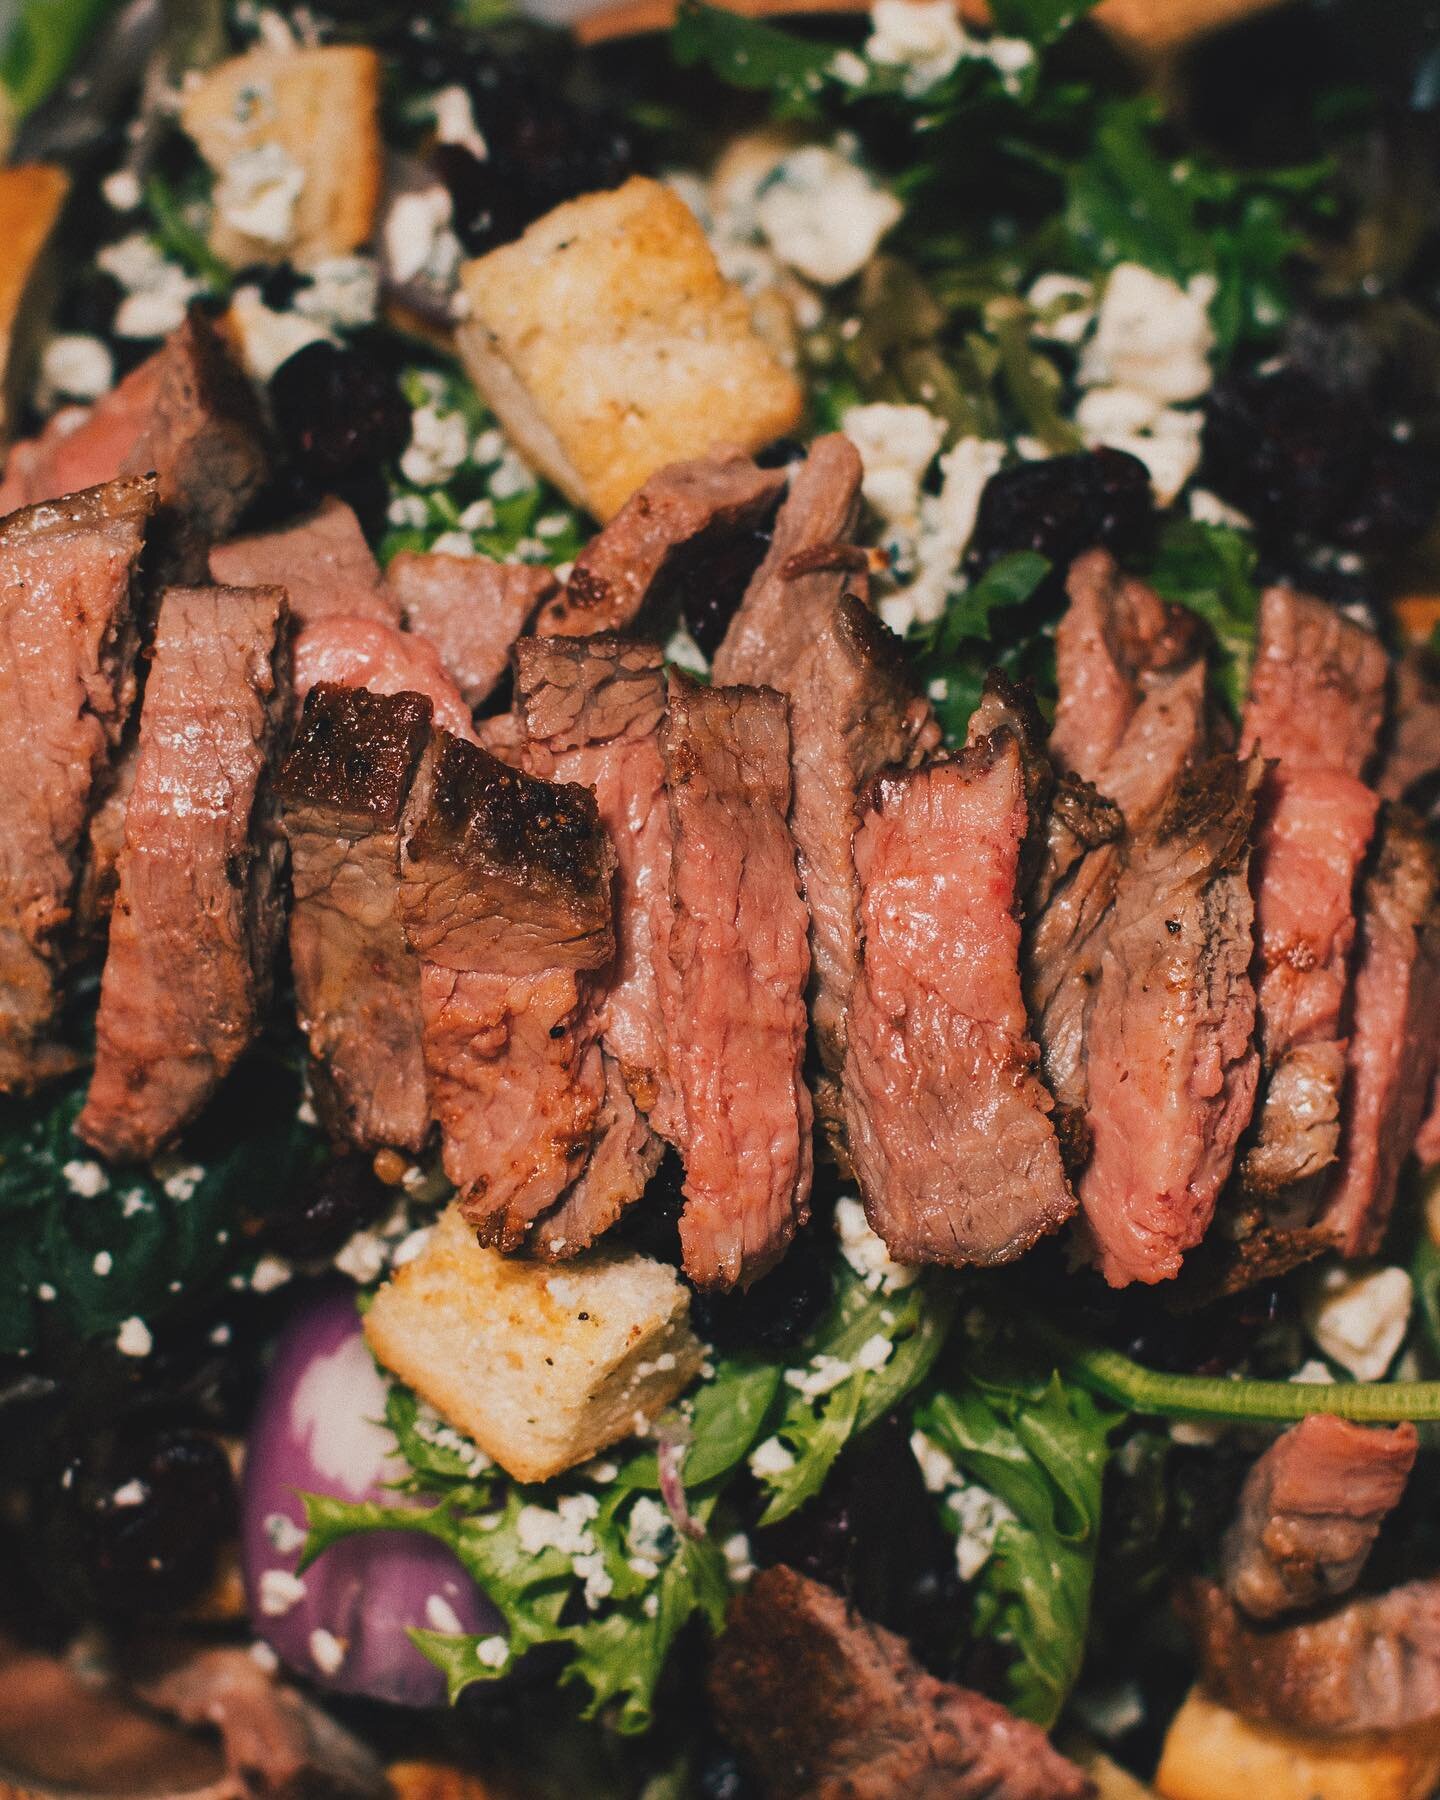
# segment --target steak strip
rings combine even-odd
[[[369,619],[399,628],[400,606],[389,590],[351,507],[330,497],[311,515],[294,524],[232,540],[213,549],[208,560],[211,579],[219,584],[282,586],[288,594],[291,611],[302,627],[333,615]]]
[[[554,595],[557,583],[551,569],[525,564],[499,564],[485,557],[406,552],[395,555],[386,569],[386,580],[399,605],[408,630],[432,644],[472,712],[487,700],[506,671],[512,647],[539,607]]]
[[[1314,769],[1338,771],[1360,779],[1373,762],[1385,713],[1389,668],[1385,650],[1373,633],[1349,620],[1328,603],[1283,587],[1272,587],[1262,595],[1257,646],[1243,722],[1242,755],[1255,749],[1292,771]]]
[[[381,696],[367,690],[321,683],[308,694],[297,740],[276,784],[291,852],[293,901],[290,947],[299,1018],[310,1049],[312,1088],[319,1117],[333,1136],[367,1150],[389,1146],[419,1152],[430,1132],[421,1037],[420,966],[404,942],[399,913],[401,831],[407,799],[431,730],[431,704],[417,693]]]
[[[268,772],[289,707],[285,597],[279,589],[175,588],[162,601],[143,711],[134,786],[129,801],[97,1021],[95,1070],[76,1130],[110,1160],[149,1158],[192,1121],[256,1034],[269,997],[273,958],[283,927],[283,838],[274,826]]]
[[[746,687],[700,687],[676,670],[670,677],[668,716],[661,735],[673,848],[670,884],[674,915],[660,977],[670,1045],[670,1073],[680,1100],[686,1203],[679,1223],[685,1273],[701,1287],[747,1285],[773,1267],[806,1217],[812,1172],[812,1103],[802,1072],[806,1036],[807,914],[799,893],[793,844],[786,824],[791,794],[787,708],[778,693]]]
[[[56,503],[31,506],[0,521],[0,714],[8,725],[4,831],[0,835],[0,1091],[25,1090],[72,1067],[76,1058],[54,1040],[60,1003],[59,980],[69,946],[83,838],[135,699],[138,632],[133,603],[135,569],[158,498],[153,480],[137,479],[95,488]]]
[[[731,1605],[727,1626],[717,1644],[707,1683],[721,1730],[743,1753],[771,1800],[894,1800],[898,1795],[945,1796],[947,1800],[1080,1800],[1092,1791],[1084,1774],[1052,1749],[1043,1732],[975,1692],[936,1679],[919,1665],[899,1637],[855,1615],[840,1596],[783,1564],[764,1570]]]
[[[1398,1505],[1415,1460],[1418,1442],[1415,1427],[1369,1428],[1317,1413],[1284,1432],[1252,1466],[1221,1552],[1224,1590],[1250,1618],[1265,1622],[1339,1597],[1355,1585],[1385,1517]]]
[[[583,1170],[598,1128],[606,1087],[599,1043],[599,982],[614,958],[612,880],[615,862],[590,793],[579,787],[546,783],[507,766],[477,746],[437,731],[422,764],[407,814],[401,906],[406,941],[420,958],[423,1043],[432,1109],[442,1130],[444,1166],[483,1242],[508,1251],[519,1248],[537,1219],[559,1201]]]

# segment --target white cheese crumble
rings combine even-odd
[[[481,1639],[475,1647],[476,1658],[485,1667],[496,1669],[504,1667],[509,1658],[509,1649],[507,1641],[504,1637],[496,1635]]]
[[[378,314],[379,270],[373,258],[357,255],[342,255],[321,259],[311,271],[311,284],[297,291],[293,305],[298,313],[332,328],[353,329],[372,323]]]
[[[302,1548],[307,1535],[304,1529],[285,1513],[268,1513],[263,1522],[263,1529],[267,1540],[279,1555],[288,1555],[296,1553]]]
[[[426,1599],[424,1613],[426,1623],[432,1630],[457,1636],[463,1634],[463,1624],[453,1606],[445,1596],[433,1592]]]
[[[942,1495],[959,1529],[955,1546],[956,1568],[962,1580],[971,1581],[991,1556],[1000,1526],[1015,1517],[1012,1511],[1001,1499],[979,1484],[967,1481],[944,1449],[918,1430],[911,1435],[910,1444],[927,1491]]]
[[[708,675],[710,666],[708,658],[690,633],[683,625],[678,625],[666,641],[663,652],[665,661],[696,675]]]
[[[443,411],[434,405],[425,405],[416,410],[412,416],[410,443],[399,461],[402,474],[417,486],[437,485],[446,481],[465,460],[469,450],[469,439],[464,419],[459,413]]]
[[[131,1218],[152,1208],[144,1190],[140,1188],[133,1188],[126,1191],[121,1198],[121,1210],[123,1218]]]
[[[155,1339],[149,1335],[149,1328],[145,1320],[133,1317],[123,1320],[115,1338],[115,1347],[123,1355],[148,1355],[155,1346]]]
[[[1359,1382],[1381,1380],[1398,1351],[1408,1328],[1413,1296],[1411,1278],[1403,1268],[1391,1266],[1357,1271],[1338,1265],[1323,1271],[1310,1285],[1304,1307],[1305,1325],[1316,1345],[1333,1362],[1344,1368]]]
[[[266,382],[285,361],[312,342],[335,342],[332,335],[317,319],[303,317],[295,312],[274,310],[265,305],[258,288],[247,284],[232,296],[229,317],[238,335],[241,357],[247,370],[257,381]]]
[[[473,557],[477,552],[472,538],[465,531],[451,530],[438,535],[430,547],[433,553],[465,558]]]
[[[103,198],[112,210],[123,213],[133,211],[139,207],[143,198],[143,190],[138,174],[132,168],[122,167],[104,178],[100,185]]]
[[[760,1444],[750,1455],[748,1459],[750,1469],[758,1477],[777,1477],[785,1473],[794,1466],[795,1458],[790,1449],[775,1435]]]
[[[305,1581],[293,1572],[283,1569],[266,1569],[261,1574],[259,1584],[259,1611],[266,1617],[283,1617],[304,1600],[307,1591]]]
[[[1121,263],[1111,273],[1106,282],[1094,330],[1083,354],[1079,380],[1086,386],[1121,386],[1167,404],[1197,399],[1207,391],[1212,379],[1209,357],[1215,342],[1208,309],[1217,289],[1213,277],[1195,276],[1185,287],[1136,263]]]
[[[674,1525],[667,1510],[662,1504],[643,1494],[634,1502],[626,1528],[626,1544],[633,1556],[651,1563],[651,1573],[656,1572],[656,1566],[670,1555],[675,1546],[676,1536]]]
[[[783,1380],[807,1399],[821,1398],[840,1386],[854,1374],[854,1366],[851,1362],[820,1352],[812,1358],[809,1367],[786,1369]]]
[[[922,497],[919,534],[915,546],[916,576],[908,586],[880,602],[880,616],[890,628],[903,636],[912,623],[928,623],[940,617],[957,578],[961,561],[974,530],[980,499],[987,481],[1002,467],[1006,452],[1001,442],[966,436],[939,460],[943,479],[940,493]]]
[[[886,523],[908,527],[918,524],[921,484],[943,441],[947,425],[924,406],[880,403],[847,408],[841,427],[859,452],[863,467],[862,491],[866,500]]]
[[[414,1260],[424,1251],[430,1240],[433,1228],[426,1225],[411,1231],[397,1244],[391,1257],[392,1268],[400,1268]]]
[[[204,1166],[197,1164],[181,1164],[172,1158],[156,1159],[152,1168],[166,1196],[178,1202],[183,1202],[191,1198],[205,1175]]]
[[[1248,529],[1251,523],[1249,517],[1206,488],[1196,487],[1188,495],[1188,509],[1192,519],[1203,524],[1241,529]]]
[[[856,1371],[873,1372],[883,1367],[890,1357],[894,1348],[892,1341],[882,1333],[875,1333],[861,1346],[854,1359],[854,1367]]]
[[[248,1654],[253,1663],[263,1671],[269,1674],[275,1674],[279,1668],[279,1656],[270,1645],[262,1640],[256,1639],[249,1645]]]
[[[37,1286],[35,1291],[37,1298],[43,1302],[53,1302],[57,1297],[57,1290],[51,1283],[42,1281]]]
[[[488,147],[475,119],[469,91],[461,85],[452,85],[440,90],[433,96],[432,105],[438,142],[462,147],[478,160],[488,159]]]
[[[427,1405],[422,1405],[416,1415],[414,1426],[415,1434],[434,1447],[451,1452],[461,1459],[465,1473],[473,1479],[494,1467],[493,1459],[469,1438],[458,1431]]]
[[[1145,464],[1160,505],[1169,505],[1199,465],[1202,453],[1203,414],[1198,410],[1164,405],[1138,390],[1120,387],[1094,388],[1083,397],[1075,411],[1075,421],[1089,446],[1104,445],[1132,454]]]
[[[908,97],[919,96],[951,73],[966,53],[971,41],[959,19],[952,0],[876,0],[871,12],[871,32],[864,51],[872,63],[903,70],[902,88]]]
[[[461,244],[449,227],[454,209],[450,193],[441,183],[398,196],[387,213],[383,229],[384,256],[392,279],[401,284],[423,277],[442,286],[453,277],[462,258]]]
[[[423,529],[429,521],[429,510],[424,500],[419,495],[401,495],[390,502],[387,512],[388,522],[400,528]]]
[[[755,205],[758,226],[780,259],[808,279],[826,287],[840,284],[857,274],[873,256],[881,239],[900,219],[903,209],[897,197],[872,179],[866,171],[832,149],[812,144],[781,158],[761,185]]]
[[[360,1285],[365,1285],[375,1280],[386,1266],[388,1247],[383,1237],[373,1230],[362,1228],[352,1234],[333,1256],[333,1265]]]
[[[562,1497],[553,1511],[527,1503],[517,1516],[516,1531],[521,1548],[532,1556],[552,1548],[571,1557],[592,1553],[596,1548],[588,1526],[599,1514],[599,1501],[591,1494],[576,1494]]]
[[[259,1258],[250,1276],[250,1286],[253,1291],[263,1293],[274,1291],[292,1279],[293,1269],[285,1259],[270,1253]]]
[[[50,338],[42,354],[36,403],[45,411],[51,411],[58,400],[91,401],[110,390],[114,381],[114,358],[108,346],[99,338],[86,333],[62,333]]]
[[[148,1496],[149,1490],[146,1484],[136,1477],[113,1492],[111,1499],[114,1506],[124,1508],[142,1505]]]
[[[918,1270],[907,1267],[894,1261],[882,1239],[869,1228],[861,1201],[851,1196],[843,1196],[836,1202],[835,1223],[842,1253],[846,1261],[871,1292],[891,1293],[910,1287],[918,1278]]]
[[[306,183],[306,171],[280,143],[269,142],[238,152],[228,160],[214,196],[217,215],[237,232],[273,246],[283,246],[291,240],[295,227],[295,207]]]
[[[726,1567],[727,1578],[735,1585],[745,1585],[755,1573],[750,1540],[743,1532],[734,1534],[722,1541],[720,1546]]]
[[[572,1570],[584,1583],[584,1596],[587,1607],[593,1611],[599,1603],[613,1592],[614,1582],[606,1567],[604,1556],[597,1550],[576,1555],[572,1559]]]
[[[483,531],[493,529],[498,521],[493,500],[482,498],[470,503],[459,513],[458,524],[464,532]]]
[[[1333,1382],[1334,1377],[1327,1363],[1317,1358],[1309,1358],[1287,1378],[1292,1384],[1307,1385],[1327,1385]]]
[[[72,1160],[63,1166],[62,1175],[67,1185],[72,1192],[85,1198],[95,1198],[110,1185],[104,1168],[98,1162],[87,1160]]]
[[[319,1628],[310,1633],[308,1643],[310,1654],[316,1666],[322,1674],[333,1676],[338,1672],[345,1660],[347,1645],[330,1631]]]
[[[93,1271],[97,1276],[104,1277],[109,1275],[113,1268],[113,1255],[108,1251],[101,1250],[94,1256],[92,1264]]]
[[[487,477],[487,485],[492,496],[499,500],[509,499],[535,486],[535,476],[515,451],[507,449],[500,459],[498,465]]]

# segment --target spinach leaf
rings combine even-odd
[[[815,111],[815,100],[835,53],[832,45],[800,37],[773,25],[692,0],[681,0],[671,40],[671,52],[682,69],[702,66],[733,87],[771,91],[781,115],[797,116]]]
[[[54,90],[81,49],[112,8],[113,0],[22,0],[10,15],[0,41],[0,149],[4,143],[7,122],[20,121]]]
[[[1025,37],[1038,46],[1048,45],[1067,33],[1081,17],[1093,9],[1099,0],[991,0],[991,11],[997,29],[1004,34]]]
[[[1253,575],[1258,554],[1252,541],[1242,530],[1178,518],[1165,526],[1148,579],[1163,597],[1181,603],[1204,619],[1211,628],[1218,647],[1216,672],[1224,698],[1238,715],[1248,689],[1258,627],[1259,590]]]
[[[940,619],[914,641],[921,675],[948,743],[962,743],[989,669],[996,666],[1015,679],[1032,678],[1041,693],[1049,684],[1048,669],[1053,660],[1053,643],[1042,625],[1017,631],[1011,621],[1016,610],[1030,600],[1049,571],[1049,561],[1034,552],[1018,552],[996,561],[978,580],[952,597]]]

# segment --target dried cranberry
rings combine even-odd
[[[493,157],[482,160],[460,145],[439,144],[432,155],[435,166],[452,199],[452,226],[465,251],[475,257],[516,238],[535,215],[530,209],[524,189],[502,169]]]
[[[774,440],[757,452],[754,459],[760,467],[770,469],[784,468],[805,457],[806,447],[799,439],[783,436]]]
[[[271,407],[281,441],[300,474],[325,491],[341,480],[396,456],[407,446],[410,430],[410,410],[393,375],[373,359],[352,348],[341,348],[323,341],[305,346],[277,368],[268,385]]]
[[[811,1230],[799,1235],[777,1268],[745,1291],[696,1293],[692,1301],[692,1317],[701,1336],[722,1350],[762,1349],[768,1352],[785,1351],[801,1341],[825,1312],[833,1294],[833,1275],[828,1245],[822,1245],[819,1232]]]
[[[333,1157],[323,1164],[292,1210],[274,1216],[268,1234],[278,1252],[300,1263],[328,1258],[355,1232],[375,1222],[393,1203],[394,1193],[377,1178],[368,1158],[355,1154]]]
[[[1080,553],[1100,545],[1123,555],[1144,551],[1154,530],[1155,508],[1148,470],[1136,457],[1112,448],[1101,449],[1018,464],[991,477],[982,493],[967,563],[972,579],[1005,555],[1029,550],[1046,556],[1059,576]]]
[[[672,590],[656,602],[661,608],[673,603],[702,652],[712,658],[721,643],[750,580],[769,547],[770,533],[757,530],[728,534],[711,548],[698,542],[674,574]]]

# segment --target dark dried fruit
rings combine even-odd
[[[653,602],[661,610],[673,604],[705,656],[714,656],[741,601],[749,581],[769,548],[770,534],[759,530],[727,534],[711,548],[699,541],[673,577],[673,588]]]
[[[678,1267],[681,1259],[679,1219],[684,1206],[683,1184],[684,1170],[680,1155],[672,1148],[667,1146],[660,1164],[641,1198],[623,1214],[616,1236],[645,1255]]]
[[[321,491],[331,491],[338,482],[401,454],[409,440],[411,412],[392,373],[358,350],[338,347],[323,341],[307,345],[280,365],[269,382],[269,395],[277,432],[292,464],[301,475]]]
[[[1103,449],[1020,463],[991,477],[982,494],[966,567],[972,580],[1005,555],[1023,551],[1038,552],[1051,562],[1054,575],[1062,579],[1067,566],[1084,551],[1103,546],[1125,557],[1145,551],[1155,526],[1155,507],[1149,474],[1142,461],[1123,451]]]
[[[359,1155],[334,1156],[320,1168],[293,1208],[273,1217],[268,1235],[276,1250],[288,1258],[301,1263],[327,1259],[356,1231],[371,1225],[393,1204],[394,1194],[376,1176],[369,1158]]]
[[[833,1296],[833,1274],[829,1245],[814,1228],[798,1237],[778,1267],[747,1290],[728,1293],[697,1293],[692,1300],[692,1319],[699,1335],[722,1351],[754,1349],[780,1353],[799,1343],[819,1320]]]

